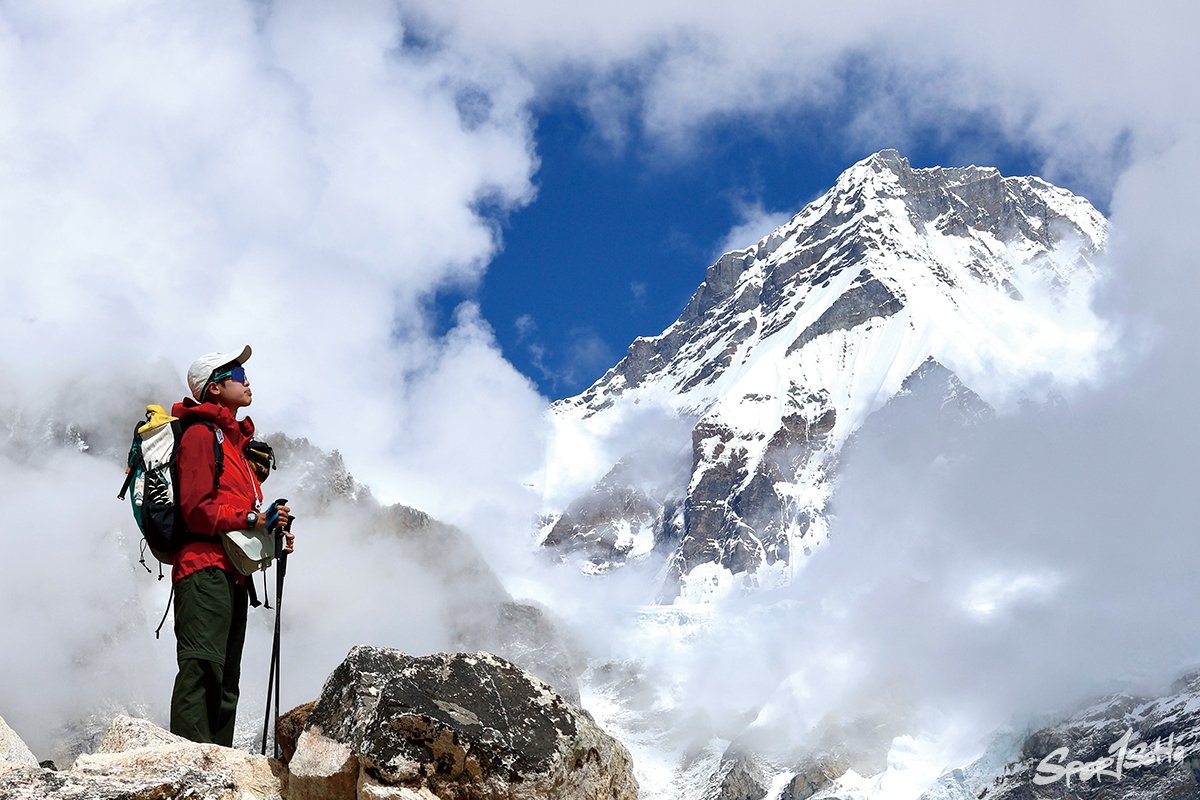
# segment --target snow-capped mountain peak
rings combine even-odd
[[[1105,331],[1088,309],[1097,253],[1105,246],[1106,221],[1087,201],[1037,178],[1004,178],[996,169],[976,167],[915,169],[895,150],[883,150],[847,169],[829,191],[759,242],[719,257],[677,320],[659,335],[636,339],[623,359],[583,394],[554,405],[556,432],[550,470],[548,544],[587,550],[594,568],[604,569],[630,554],[669,549],[674,577],[692,576],[692,588],[708,586],[717,575],[788,567],[799,549],[809,549],[825,537],[824,507],[834,458],[849,436],[931,362],[969,389],[970,403],[1004,406],[1035,376],[1050,375],[1064,383],[1089,379]],[[680,456],[648,485],[625,482],[621,490],[639,511],[632,515],[601,502],[650,451]],[[683,420],[692,436],[669,439],[644,434],[664,428],[656,420]]]

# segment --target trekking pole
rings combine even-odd
[[[289,517],[287,524],[283,526],[277,538],[277,548],[279,568],[277,574],[277,591],[275,651],[275,696],[274,717],[277,723],[280,716],[281,688],[280,666],[281,660],[279,639],[280,619],[280,610],[282,601],[284,581],[286,575],[287,553],[284,549],[285,539],[285,534],[291,530],[292,518]],[[281,750],[277,737],[273,737],[274,741],[274,758],[281,759]]]
[[[274,708],[276,721],[279,715],[280,695],[279,679],[280,673],[281,603],[282,599],[284,578],[286,573],[286,560],[287,554],[284,550],[285,533],[290,531],[292,521],[290,517],[288,523],[283,526],[276,525],[273,529],[275,536],[275,556],[277,567],[275,621],[264,720],[261,754],[266,755],[266,746],[271,717],[272,699],[274,695]],[[287,499],[280,498],[272,505],[271,512],[287,504]],[[278,759],[281,754],[278,741],[274,740],[274,757]],[[278,515],[272,512],[269,517]]]

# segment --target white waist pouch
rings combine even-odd
[[[223,545],[226,552],[236,569],[243,575],[251,575],[258,571],[266,570],[274,560],[275,550],[275,536],[271,531],[251,529],[226,532],[222,536]]]

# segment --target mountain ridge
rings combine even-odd
[[[550,486],[543,542],[563,553],[585,552],[591,570],[600,572],[655,551],[671,550],[671,581],[681,584],[700,567],[706,581],[773,568],[786,580],[797,550],[809,550],[828,535],[823,511],[829,495],[829,471],[841,446],[869,415],[883,407],[930,358],[988,403],[998,404],[1032,375],[1047,373],[1069,382],[1085,380],[1103,332],[1086,307],[1107,233],[1104,217],[1085,200],[1035,177],[1004,178],[994,167],[914,168],[894,150],[884,150],[846,169],[830,190],[755,244],[728,252],[714,262],[678,319],[656,336],[636,338],[623,358],[583,393],[552,405],[555,439],[547,472],[579,477],[590,460],[590,487]],[[614,465],[645,459],[646,442],[620,442],[620,429],[650,411],[691,424],[691,443],[660,442],[660,450],[691,450],[687,484],[667,490],[628,485],[624,494],[653,496],[630,516],[600,501],[600,494],[613,495]]]

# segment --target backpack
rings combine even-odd
[[[214,491],[219,482],[224,462],[222,443],[224,435],[216,426],[205,420],[180,420],[167,414],[161,405],[147,405],[145,419],[136,424],[127,464],[126,478],[117,497],[123,501],[132,486],[131,503],[134,517],[143,536],[140,562],[146,567],[145,552],[147,548],[161,564],[173,564],[175,554],[190,537],[183,519],[178,494],[177,453],[185,431],[194,424],[203,424],[213,431],[215,464],[214,477]]]

